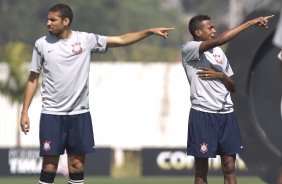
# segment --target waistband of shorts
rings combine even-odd
[[[233,108],[223,109],[218,110],[204,109],[200,107],[194,106],[190,108],[192,108],[192,109],[203,112],[212,113],[224,114],[234,112],[234,109]]]

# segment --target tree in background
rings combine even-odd
[[[85,0],[81,1],[73,0],[61,0],[60,3],[65,3],[70,5],[74,13],[74,19],[72,25],[72,29],[82,31],[95,33],[105,35],[117,35],[128,32],[136,31],[152,27],[158,27],[163,26],[176,28],[170,35],[168,39],[164,40],[151,38],[144,40],[140,43],[126,48],[118,48],[110,49],[106,55],[96,55],[93,59],[101,61],[115,61],[119,60],[128,61],[177,61],[182,39],[185,24],[182,21],[183,17],[179,8],[169,6],[168,0],[144,0],[140,1],[124,0]],[[47,34],[46,23],[48,11],[50,7],[59,2],[54,0],[43,1],[33,0],[0,0],[0,19],[1,25],[6,25],[0,27],[0,45],[13,41],[20,41],[33,46],[36,39]],[[140,51],[144,52],[141,55]]]
[[[7,79],[4,81],[0,81],[0,93],[7,97],[11,103],[12,104],[16,104],[17,106],[17,121],[18,119],[17,125],[19,125],[20,104],[22,103],[25,88],[25,84],[27,80],[27,61],[30,61],[30,56],[31,48],[27,44],[20,42],[10,42],[4,46],[2,53],[2,57],[1,60],[6,62],[8,66],[8,72]],[[16,143],[17,146],[20,146],[20,138],[19,140],[20,133],[19,126],[16,126],[16,130],[17,134]]]

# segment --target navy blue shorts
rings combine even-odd
[[[64,154],[65,150],[68,154],[73,155],[83,155],[94,151],[95,147],[93,131],[92,122],[90,112],[74,115],[61,115],[41,114],[40,123],[40,156],[60,155]]]
[[[239,153],[243,148],[239,129],[236,116],[234,112],[224,114],[214,113],[201,112],[191,108],[189,116],[188,133],[187,150],[187,154],[195,157],[208,158],[214,158],[218,155],[231,155]]]

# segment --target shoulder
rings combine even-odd
[[[35,41],[34,48],[36,50],[39,52],[41,52],[43,50],[44,46],[44,44],[45,46],[47,42],[46,39],[47,41],[47,36],[43,36],[41,37]]]
[[[79,31],[73,31],[74,34],[78,36],[86,36],[84,37],[93,36],[101,36],[101,35],[94,33]]]
[[[202,42],[198,41],[189,41],[187,42],[182,45],[182,49],[186,48],[190,48],[193,47],[191,48],[195,47],[199,47]]]
[[[57,39],[56,37],[49,34],[48,35],[40,37],[40,38],[36,40],[35,45],[39,45],[52,44],[57,42],[58,41],[58,37]]]
[[[39,38],[34,42],[38,44],[39,43],[41,43],[46,42],[47,36],[43,36]]]
[[[187,42],[181,46],[183,47],[181,48],[182,52],[187,52],[197,50],[199,50],[197,49],[201,46],[199,45],[203,42],[197,41],[191,41]]]
[[[79,36],[85,36],[91,34],[91,33],[80,31],[72,31],[73,34]]]
[[[95,33],[84,32],[78,31],[74,31],[74,34],[76,34],[78,38],[82,39],[91,40],[98,40],[103,37],[106,37]]]

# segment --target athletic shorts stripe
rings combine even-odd
[[[223,114],[217,113],[212,113],[202,112],[192,108],[190,109],[188,129],[187,154],[197,157],[208,158],[214,158],[218,155],[231,155],[239,153],[243,148],[239,129],[235,112],[227,113]]]
[[[90,112],[74,115],[61,115],[41,114],[40,123],[40,156],[57,155],[62,155],[65,151],[69,154],[74,155],[82,155],[93,152],[95,148],[94,138],[93,131],[92,122]]]

